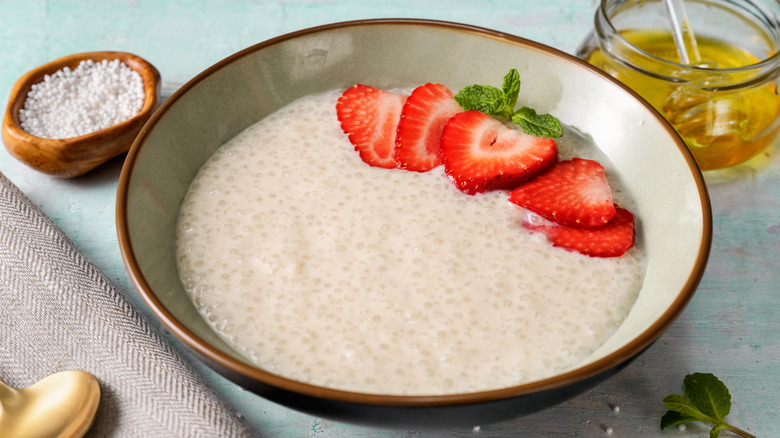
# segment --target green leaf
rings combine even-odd
[[[501,116],[507,119],[511,119],[514,113],[513,106],[508,97],[505,94],[501,100],[501,106],[498,108],[496,116]]]
[[[681,413],[673,410],[669,410],[661,419],[661,429],[693,421],[697,421],[700,419],[690,416],[681,414]]]
[[[465,110],[475,110],[480,111],[489,115],[498,115],[500,111],[506,107],[507,103],[504,97],[503,91],[495,87],[486,85],[470,85],[460,90],[454,97],[457,103]]]
[[[685,416],[692,418],[697,421],[713,421],[714,419],[704,413],[694,404],[683,396],[678,394],[669,394],[663,400],[664,406],[671,411],[675,411]]]
[[[748,438],[756,438],[755,436],[726,422],[725,417],[731,410],[731,397],[725,384],[712,374],[708,373],[694,373],[686,376],[683,382],[685,396],[677,394],[670,394],[663,399],[664,405],[669,411],[661,418],[661,429],[690,421],[712,422],[713,426],[709,434],[710,438],[718,438],[720,430],[726,429],[741,437]]]
[[[550,114],[537,114],[535,110],[527,107],[520,107],[512,117],[512,121],[520,126],[525,133],[539,137],[546,137],[557,138],[562,136],[563,132],[561,124],[559,120]]]
[[[546,114],[537,114],[534,110],[527,107],[522,107],[516,111],[514,109],[517,103],[520,87],[520,77],[517,69],[511,69],[504,77],[501,89],[487,85],[470,85],[460,90],[454,97],[457,103],[465,110],[476,110],[497,118],[505,118],[519,125],[526,133],[540,137],[549,137],[556,138],[563,136],[563,130],[560,121],[552,115]]]
[[[698,408],[704,414],[716,420],[715,422],[722,422],[729,413],[731,406],[731,397],[727,387],[716,377],[712,374],[708,373],[696,373],[686,376],[683,383],[685,394],[692,404]]]
[[[504,76],[502,90],[508,100],[507,107],[513,110],[517,104],[521,82],[519,74],[516,69],[512,69]]]
[[[728,426],[724,423],[719,423],[712,428],[709,434],[710,438],[718,438],[720,430],[728,428],[726,427]]]

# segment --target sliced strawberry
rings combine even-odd
[[[400,167],[412,171],[425,172],[434,168],[441,164],[440,144],[443,128],[452,116],[463,110],[455,100],[452,91],[442,84],[428,83],[413,90],[403,108],[398,126],[397,138],[396,157]]]
[[[616,206],[616,214],[607,224],[597,228],[570,227],[558,225],[545,225],[535,224],[527,221],[523,223],[524,227],[530,230],[543,233],[555,246],[578,252],[593,257],[617,257],[622,255],[633,246],[635,233],[634,217],[631,211]]]
[[[469,195],[495,189],[512,189],[554,164],[557,159],[557,147],[553,139],[536,137],[508,127],[495,119],[481,112],[472,110],[459,113],[452,117],[443,130],[441,145],[441,153],[446,172],[453,180],[459,189]]]
[[[406,100],[407,96],[375,88],[361,84],[357,84],[349,88],[339,97],[336,108],[337,116],[343,131],[348,137],[363,161],[372,166],[387,168],[397,167],[395,156],[396,133],[401,111]]]
[[[548,170],[510,193],[509,200],[514,203],[530,210],[549,220],[565,226],[582,227],[601,227],[615,216],[611,190],[608,184],[603,166],[596,161],[579,158],[574,158],[570,160],[558,162]]]

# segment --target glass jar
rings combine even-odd
[[[774,141],[780,129],[778,85],[780,66],[780,3],[776,1],[756,0],[686,0],[685,5],[700,59],[696,58],[696,50],[691,50],[691,65],[681,64],[663,0],[602,0],[595,16],[595,28],[578,49],[577,56],[602,69],[640,94],[668,120],[685,141],[701,170],[720,169],[746,161],[761,152]]]

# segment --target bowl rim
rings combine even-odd
[[[132,53],[117,51],[93,51],[91,52],[82,52],[64,56],[48,62],[29,71],[20,77],[15,83],[10,94],[5,116],[9,119],[9,126],[13,129],[17,129],[30,137],[56,145],[98,135],[108,131],[119,131],[136,120],[142,118],[154,109],[160,75],[156,68],[146,60]],[[82,61],[91,60],[97,62],[118,59],[124,63],[131,69],[139,73],[142,78],[145,95],[142,107],[134,116],[114,125],[78,136],[63,138],[53,138],[39,137],[22,130],[20,122],[18,112],[32,86],[42,81],[44,76],[52,74],[67,66],[76,65]],[[143,66],[146,70],[141,70],[136,66],[127,64],[127,61]]]
[[[2,136],[10,153],[28,164],[19,154],[22,145],[34,145],[38,149],[51,152],[93,142],[117,137],[130,130],[139,129],[151,116],[158,104],[161,78],[159,71],[148,61],[132,53],[117,51],[91,51],[67,55],[50,61],[27,72],[18,79],[12,87],[2,122]],[[23,130],[18,113],[23,107],[33,86],[43,81],[46,76],[53,74],[65,67],[76,68],[82,61],[91,60],[96,62],[117,59],[141,76],[144,93],[144,99],[141,109],[133,116],[116,124],[78,136],[65,138],[52,138],[40,137]],[[80,173],[72,175],[73,171],[66,169],[51,172],[44,170],[44,172],[67,177],[80,175],[84,172],[79,169]],[[117,150],[114,156],[126,151]]]
[[[338,22],[307,28],[275,37],[248,47],[225,58],[206,69],[173,93],[152,116],[131,147],[122,170],[117,188],[116,222],[120,251],[132,281],[155,316],[184,344],[203,357],[238,375],[281,389],[325,399],[362,404],[405,407],[457,405],[497,401],[556,389],[591,378],[626,362],[652,344],[680,315],[692,297],[704,273],[710,250],[712,234],[712,217],[710,201],[703,176],[683,141],[672,127],[654,108],[636,93],[606,73],[572,55],[546,45],[507,33],[478,26],[440,20],[409,18],[381,18]],[[165,306],[149,286],[135,258],[128,229],[127,212],[128,191],[134,167],[148,134],[173,104],[190,89],[219,69],[241,58],[264,48],[302,36],[338,29],[378,25],[398,25],[438,27],[493,38],[539,50],[571,62],[611,82],[643,104],[663,126],[676,143],[694,178],[702,204],[702,237],[694,268],[673,302],[655,322],[632,341],[609,354],[585,365],[555,376],[510,387],[467,393],[440,395],[394,395],[363,393],[329,388],[301,382],[280,376],[250,365],[211,346],[176,318]]]

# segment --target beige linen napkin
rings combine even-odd
[[[0,172],[0,379],[15,387],[26,387],[57,371],[78,369],[93,373],[101,383],[102,396],[96,420],[89,433],[92,437],[241,437],[251,435],[238,418],[163,340],[110,280],[85,257],[69,238],[12,183]]]

